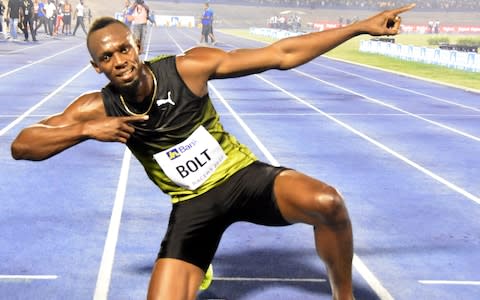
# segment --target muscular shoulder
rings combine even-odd
[[[208,80],[214,78],[218,67],[226,53],[219,49],[202,47],[197,47],[189,50],[183,54],[176,57],[176,61],[177,71],[189,88],[198,96],[203,96],[206,92],[206,85]]]
[[[68,107],[66,111],[71,110],[77,120],[82,121],[94,119],[105,116],[106,114],[104,106],[101,92],[97,91],[85,93],[80,96]]]
[[[49,117],[41,121],[40,123],[56,126],[60,126],[65,125],[97,119],[106,116],[105,110],[103,104],[101,93],[97,91],[98,92],[91,92],[83,94],[76,99],[70,104],[67,107],[64,111],[58,114]]]

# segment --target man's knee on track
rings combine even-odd
[[[328,189],[317,192],[314,196],[314,200],[316,209],[319,214],[319,223],[323,225],[327,225],[332,227],[336,227],[338,226],[343,227],[350,222],[347,209],[343,198],[339,192],[333,187],[329,187]]]

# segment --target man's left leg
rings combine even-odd
[[[352,270],[353,248],[352,227],[345,204],[340,194],[332,187],[318,180],[292,170],[287,170],[278,175],[275,180],[274,191],[280,211],[286,220],[292,223],[305,223],[313,225],[317,252],[326,265],[334,299],[348,300],[353,299],[352,284]]]

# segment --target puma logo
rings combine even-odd
[[[167,96],[167,98],[165,99],[158,99],[157,102],[157,106],[161,106],[161,105],[165,104],[169,103],[167,104],[175,105],[175,103],[171,98],[171,91],[168,91]]]

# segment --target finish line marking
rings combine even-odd
[[[23,281],[42,280],[54,280],[58,279],[58,275],[0,275],[0,281]]]
[[[213,277],[213,281],[247,281],[268,282],[324,282],[328,281],[326,279],[304,278],[262,278],[240,277]]]
[[[418,282],[422,284],[429,285],[480,285],[480,281],[463,281],[443,280],[419,280]]]

